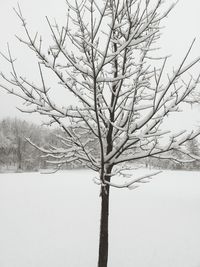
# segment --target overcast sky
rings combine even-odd
[[[200,6],[200,1],[196,0],[180,0],[165,22],[165,29],[163,29],[163,34],[161,39],[161,43],[164,55],[169,54],[173,55],[170,61],[172,67],[177,64],[183,57],[195,36],[196,40],[195,46],[191,54],[191,59],[200,55],[200,18],[199,14]],[[8,41],[13,52],[20,61],[20,69],[29,77],[35,78],[34,59],[33,57],[28,57],[29,53],[28,49],[22,45],[18,43],[14,36],[15,34],[20,35],[23,31],[19,20],[13,10],[13,7],[17,7],[17,1],[13,0],[1,0],[0,13],[0,50],[4,52],[6,49],[6,45]],[[46,23],[45,16],[52,18],[56,18],[60,22],[64,21],[66,10],[65,0],[36,0],[32,1],[28,0],[21,0],[19,2],[28,23],[34,31],[38,31],[47,36],[48,28]],[[20,101],[15,97],[8,95],[0,89],[0,119],[6,116],[16,116],[38,121],[38,116],[23,115],[16,109],[16,105],[20,107]],[[1,57],[0,60],[0,71],[8,70],[7,65]],[[190,121],[191,114],[187,113],[186,121]],[[198,116],[197,112],[191,111],[193,112],[192,116]],[[166,0],[167,4],[173,1]]]

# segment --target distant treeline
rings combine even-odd
[[[31,140],[35,144],[40,147],[46,148],[50,145],[56,146],[58,142],[56,135],[59,129],[50,129],[46,127],[35,125],[37,124],[30,123],[24,120],[7,118],[0,121],[0,170],[7,171],[35,171],[49,167],[44,158],[41,152],[27,141],[27,138]]]
[[[50,146],[56,147],[61,145],[58,135],[62,135],[64,134],[60,129],[40,126],[23,120],[7,118],[0,121],[0,171],[36,171],[40,169],[53,168],[46,161],[42,152],[30,144],[27,140],[28,137],[31,141],[39,147],[47,148]],[[166,169],[189,169],[194,170],[200,169],[200,161],[196,160],[191,163],[181,163],[182,158],[183,160],[185,155],[175,154],[179,152],[171,151],[171,156],[180,160],[180,161],[167,159],[163,160],[152,158],[147,159],[142,161],[133,162],[133,164],[137,164],[148,167],[152,167]],[[198,156],[200,155],[199,151],[200,147],[199,142],[195,139],[188,142],[186,146],[188,151],[192,154]],[[79,167],[83,167],[73,163],[62,167],[66,168]]]
[[[143,166],[145,163],[145,167],[153,167],[161,169],[183,170],[200,170],[200,145],[198,140],[197,138],[189,141],[185,144],[185,151],[187,151],[187,155],[191,156],[189,161],[187,163],[188,157],[179,151],[174,150],[167,154],[162,157],[166,159],[152,158],[154,157],[148,158],[147,158],[142,162]]]

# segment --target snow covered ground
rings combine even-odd
[[[98,196],[99,188],[92,181],[93,173],[89,170],[67,171],[49,175],[36,173],[0,174],[0,267],[95,267],[97,261],[98,239],[100,205]],[[164,171],[147,184],[141,185],[137,190],[119,189],[113,189],[111,196],[110,229],[110,250],[109,267],[200,267],[200,172]]]

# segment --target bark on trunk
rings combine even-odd
[[[22,150],[21,145],[21,139],[22,138],[18,137],[17,142],[17,157],[18,165],[17,169],[20,170],[22,169],[22,157],[21,148]]]
[[[101,199],[101,210],[100,229],[99,248],[99,252],[98,267],[107,267],[108,257],[108,228],[109,210],[109,194],[110,188],[108,185],[104,188],[102,188]]]

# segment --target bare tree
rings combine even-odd
[[[126,163],[140,159],[153,158],[164,159],[172,157],[170,151],[175,150],[185,155],[184,161],[192,161],[197,158],[185,149],[185,142],[194,138],[199,134],[199,130],[195,131],[174,133],[170,131],[163,130],[162,125],[170,113],[179,111],[180,103],[196,101],[195,90],[199,82],[199,76],[195,78],[185,74],[200,60],[200,56],[188,64],[187,60],[193,45],[193,41],[179,66],[170,73],[166,73],[167,57],[156,57],[156,45],[160,35],[162,21],[175,5],[165,8],[163,0],[152,1],[126,0],[104,0],[99,2],[95,0],[67,1],[68,11],[66,18],[66,25],[61,27],[55,22],[51,23],[47,17],[47,21],[52,37],[52,44],[47,48],[43,43],[43,39],[38,34],[32,35],[22,14],[20,7],[15,11],[22,23],[26,36],[25,38],[16,37],[24,44],[34,52],[38,59],[38,71],[41,81],[36,84],[19,75],[9,47],[8,48],[8,55],[2,54],[5,59],[10,63],[12,68],[11,77],[1,74],[5,82],[1,82],[1,87],[7,91],[25,100],[24,112],[36,112],[50,117],[49,123],[58,123],[66,135],[61,137],[62,147],[40,148],[40,150],[51,156],[53,162],[59,167],[72,161],[79,162],[97,172],[98,176],[95,182],[101,187],[101,212],[98,267],[106,267],[108,258],[108,228],[109,206],[109,193],[111,187],[124,188],[136,188],[139,183],[143,183],[158,172],[132,179],[122,184],[117,184],[114,180],[117,175],[123,175]],[[59,106],[52,98],[53,89],[48,87],[45,79],[49,70],[57,79],[59,83],[76,97],[77,103],[73,105]]]

